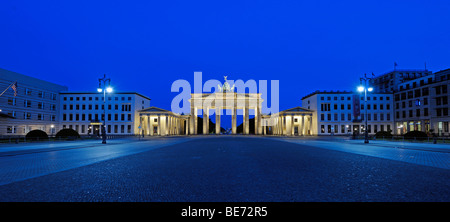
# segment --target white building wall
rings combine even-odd
[[[19,136],[26,135],[29,131],[38,129],[44,131],[50,136],[59,130],[59,91],[67,91],[67,87],[28,76],[3,69],[0,69],[0,94],[13,83],[17,81],[17,95],[15,98],[13,89],[8,89],[0,98],[0,105],[1,113],[16,117],[15,119],[5,118],[0,118],[0,135],[5,136]]]
[[[355,122],[355,117],[353,114],[353,93],[349,92],[316,92],[308,96],[307,96],[302,99],[302,107],[316,111],[314,112],[313,119],[313,135],[345,135],[352,134],[355,130],[360,134],[364,132],[365,121],[361,121],[365,118],[365,105],[364,109],[360,109],[361,116],[359,121]],[[368,112],[369,117],[368,122],[369,134],[374,134],[378,131],[385,131],[392,130],[394,133],[393,99],[392,94],[368,94],[368,99],[367,103],[370,108]],[[360,106],[364,104],[364,95],[358,94]]]
[[[61,128],[71,128],[75,130],[81,135],[90,135],[98,133],[101,133],[101,128],[92,124],[96,119],[103,124],[102,116],[104,115],[103,104],[106,109],[106,130],[107,134],[138,134],[139,132],[138,128],[140,124],[139,116],[137,112],[139,109],[150,107],[150,99],[137,93],[131,92],[120,92],[108,94],[106,96],[106,102],[103,101],[103,93],[89,92],[62,92],[60,96],[61,98],[60,110]]]

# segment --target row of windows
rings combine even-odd
[[[412,109],[408,111],[408,117],[419,117],[423,116],[425,117],[429,115],[429,111],[428,108],[424,108],[422,113],[421,109],[417,109],[413,110]],[[397,111],[396,114],[396,118],[407,118],[406,113],[407,113],[406,111],[402,111],[402,112]],[[400,117],[400,113],[402,114]]]
[[[64,96],[63,99],[65,101],[99,101],[99,100],[102,101],[104,100],[104,97],[103,96],[85,97],[70,97]],[[119,101],[119,98],[120,98],[121,101],[125,101],[125,99],[126,97],[107,97],[108,99],[108,101],[112,101],[113,99],[114,98],[114,101]],[[128,102],[132,100],[132,97],[127,97]]]
[[[37,90],[36,97],[45,99],[56,100],[57,98],[57,94],[53,93],[46,92],[39,90]],[[23,92],[24,92],[24,95],[31,96],[33,96],[34,93],[32,89],[28,88],[25,88]],[[21,93],[20,86],[17,93],[19,94]]]
[[[97,104],[93,105],[91,104],[87,105],[83,104],[82,105],[78,104],[74,105],[72,104],[68,105],[64,104],[63,106],[63,110],[74,110],[75,107],[75,110],[86,110],[86,107],[88,108],[87,110],[93,110],[93,107],[95,110],[99,110],[100,106]],[[131,111],[131,104],[122,104],[121,107],[121,111]],[[119,105],[117,104],[114,105],[114,110],[119,110]],[[108,106],[108,110],[112,110],[112,106],[110,103]],[[101,110],[104,110],[105,106],[106,105],[101,105]]]
[[[412,108],[414,103],[414,106],[419,107],[423,105],[428,105],[428,98],[423,98],[423,100],[418,99],[416,100],[412,100],[408,101],[408,107]],[[406,103],[405,101],[401,103],[402,105],[401,108],[406,108]],[[396,103],[396,109],[400,109],[400,104],[400,103]]]
[[[95,121],[100,120],[99,118],[99,114],[68,114],[64,113],[63,116],[62,121]],[[108,119],[106,120],[110,121],[114,120],[115,121],[132,121],[132,116],[131,114],[127,114],[125,117],[125,114],[121,114],[119,120],[119,114],[114,114],[114,119],[111,117],[113,117],[112,114],[108,114],[107,117]],[[103,122],[104,118],[104,114],[101,114],[101,119]],[[126,119],[124,118],[127,117]]]
[[[364,132],[364,126],[356,125],[345,125],[320,125],[320,133],[345,133],[358,132]],[[388,124],[386,125],[381,124],[381,125],[368,124],[368,130],[367,128],[368,133],[372,133],[372,126],[373,128],[373,133],[375,133],[379,131],[377,130],[384,131],[390,131],[392,126]]]
[[[430,88],[426,87],[425,88],[413,90],[406,92],[400,93],[395,95],[395,101],[397,101],[409,99],[415,98],[423,96],[428,96],[429,94],[429,89]]]
[[[79,133],[84,134],[100,134],[100,129],[98,128],[93,127],[90,125],[63,125],[63,129],[67,128],[73,129]],[[106,129],[107,131],[107,133],[115,133],[128,134],[132,133],[132,125],[107,125]]]
[[[407,112],[405,111],[400,111],[402,112],[397,111],[396,114],[396,118],[400,118],[415,117],[419,117],[423,116],[425,117],[429,116],[429,112],[428,108],[424,108],[422,113],[421,109],[409,110],[408,111],[408,117],[406,114]],[[436,116],[439,117],[444,117],[448,116],[448,108],[436,108]],[[400,113],[402,114],[400,117]]]
[[[24,100],[23,105],[25,107],[29,108],[33,108],[42,109],[42,110],[46,109],[54,111],[56,110],[56,105],[54,104],[50,104],[42,102],[36,102],[28,100]],[[8,105],[16,106],[17,104],[17,102],[16,98],[8,98]],[[34,107],[34,104],[36,104],[36,107]]]
[[[385,107],[387,109],[385,110],[390,110],[390,104],[367,104],[367,109],[370,110],[384,110]],[[331,106],[331,104],[327,103],[322,103],[321,106],[321,111],[332,111]],[[338,110],[338,104],[333,104],[333,110]],[[345,104],[340,104],[340,110],[345,110]],[[351,104],[347,104],[347,110],[351,110]],[[361,104],[361,108],[362,110],[365,109],[365,105],[363,104]]]
[[[15,111],[8,111],[7,114],[18,119],[33,120],[52,121],[56,121],[56,115],[46,114],[39,113],[23,112],[23,115],[20,115],[19,112]],[[23,118],[20,118],[21,117]]]
[[[347,115],[343,113],[341,113],[340,118],[339,120],[339,115],[336,113],[333,115],[329,113],[329,114],[326,115],[327,118],[325,120],[325,114],[321,114],[320,120],[323,121],[352,121],[352,114],[348,113]],[[391,120],[391,116],[388,112],[387,114],[381,113],[368,113],[367,115],[367,119],[368,121],[372,121],[372,117],[373,117],[373,121],[389,121]],[[365,115],[361,115],[361,119],[364,120]],[[333,116],[333,120],[332,118]]]
[[[406,89],[406,90],[410,88],[410,84],[406,84],[404,85],[400,85],[399,90],[401,91],[405,89]],[[433,83],[433,79],[431,78],[432,77],[428,78],[427,82],[428,84]],[[419,83],[420,83],[420,86],[424,86],[426,83],[425,84],[425,80],[422,79]],[[417,82],[412,82],[412,88],[416,88],[417,86]]]
[[[367,100],[371,100],[371,99],[376,101],[377,99],[380,100],[390,100],[390,96],[367,96]],[[333,99],[335,101],[337,101],[339,97],[338,96],[334,96]],[[340,96],[340,100],[343,101],[345,100],[345,97],[344,96]],[[325,97],[321,96],[323,97],[320,97],[320,100],[325,101]],[[351,98],[352,97],[348,96],[346,98],[349,102],[351,99]],[[331,100],[331,96],[328,96],[327,99],[327,101],[329,101]],[[360,97],[361,100],[364,100],[364,97]]]
[[[16,134],[18,130],[18,128],[23,128],[23,133],[25,134],[33,130],[33,127],[29,126],[25,126],[21,127],[17,126],[6,126],[6,133],[9,134]],[[53,127],[52,126],[48,132],[52,134],[54,134],[56,133],[56,129]],[[45,129],[45,126],[41,126],[36,129],[38,129],[43,131],[47,131]]]

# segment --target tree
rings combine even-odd
[[[47,133],[41,130],[33,130],[29,132],[26,135],[26,140],[41,140],[48,139],[48,137]]]

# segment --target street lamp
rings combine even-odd
[[[364,78],[360,78],[360,81],[361,85],[357,87],[358,92],[363,92],[364,90],[364,97],[365,117],[365,130],[364,128],[365,134],[365,138],[364,143],[369,143],[368,136],[368,125],[367,121],[368,117],[367,110],[367,91],[370,92],[374,91],[373,90],[373,88],[368,86],[367,82],[371,80],[373,78],[368,78],[366,74],[364,74]],[[374,76],[373,72],[372,75],[373,76]],[[364,84],[363,86],[363,82],[364,80]]]
[[[104,106],[103,104],[104,109],[104,113],[102,129],[102,144],[106,144],[106,108],[106,92],[111,93],[113,90],[110,85],[110,78],[106,79],[106,74],[104,74],[104,77],[99,79],[99,86],[97,89],[97,90],[99,93],[103,92],[104,94],[103,98]],[[105,84],[107,83],[108,85]]]

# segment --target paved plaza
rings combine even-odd
[[[0,144],[0,201],[26,202],[31,201],[45,201],[70,202],[74,201],[149,202],[257,202],[352,201],[362,202],[381,201],[397,201],[404,202],[426,201],[446,202],[450,200],[450,145],[379,141],[375,141],[365,144],[360,140],[339,139],[319,137],[292,137],[212,135],[208,136],[188,136],[156,137],[141,139],[119,139],[111,140],[105,145],[98,140],[32,143],[26,144]]]

